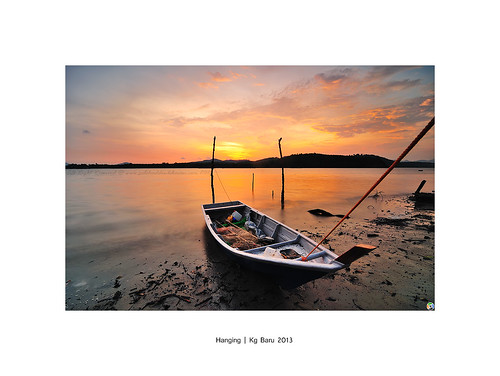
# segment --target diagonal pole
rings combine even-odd
[[[307,259],[329,236],[333,232],[362,202],[395,167],[412,149],[429,130],[434,126],[435,118],[433,118],[427,125],[417,136],[413,141],[393,163],[377,181],[373,185],[365,194],[354,206],[335,226],[328,234],[324,236],[322,240],[311,250],[307,256],[302,256],[301,259],[303,261],[307,261]]]

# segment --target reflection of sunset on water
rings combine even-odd
[[[201,213],[201,204],[211,202],[210,169],[163,169],[106,169],[66,170],[66,281],[67,309],[87,309],[117,293],[115,280],[120,276],[119,287],[123,294],[140,285],[144,279],[151,275],[157,276],[175,267],[174,263],[187,266],[184,273],[203,269],[203,278],[217,271],[203,267],[212,253],[216,258],[221,251],[212,247],[204,235],[206,230]],[[312,215],[308,210],[321,208],[335,215],[345,214],[385,169],[375,168],[307,168],[285,169],[285,209],[280,206],[281,168],[258,169],[230,168],[218,169],[214,180],[216,201],[240,200],[294,229],[299,230],[317,241],[338,222],[339,217],[320,217]],[[414,203],[406,199],[424,178],[427,182],[423,191],[434,191],[434,169],[396,168],[335,233],[330,236],[327,244],[342,253],[359,242],[378,246],[382,240],[381,255],[388,246],[407,249],[410,245],[396,241],[391,237],[406,235],[398,229],[395,233],[384,224],[391,221],[413,221],[416,225],[428,221],[419,238],[432,245],[433,239],[429,227],[434,217],[433,211],[415,211]],[[367,267],[367,272],[385,270],[387,266],[374,266],[379,258],[373,255],[364,262],[373,266]],[[414,308],[412,297],[402,305],[396,300],[392,308]],[[130,299],[118,299],[117,309],[130,309]],[[185,284],[194,281],[176,267],[175,271]],[[402,273],[399,265],[388,259],[387,263],[396,274]],[[412,280],[408,280],[398,291],[415,288]],[[422,278],[422,282],[432,287],[432,279]],[[423,251],[412,244],[410,248],[420,255]],[[319,291],[310,283],[316,301]],[[352,309],[352,301],[343,306]],[[198,309],[192,303],[186,309]],[[380,280],[373,284],[380,290]],[[407,235],[407,239],[418,239],[413,235]],[[433,252],[426,244],[425,252]],[[326,301],[327,307],[331,307],[332,302]],[[198,296],[190,290],[193,299]],[[202,302],[207,296],[200,296]],[[266,282],[259,282],[268,287]]]

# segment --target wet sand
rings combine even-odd
[[[318,279],[291,290],[284,290],[266,276],[243,268],[228,258],[220,249],[206,229],[200,242],[204,242],[207,258],[196,263],[183,256],[168,260],[156,265],[142,265],[147,272],[138,270],[135,284],[122,284],[122,276],[116,276],[113,285],[113,293],[87,308],[93,310],[426,310],[427,302],[434,302],[434,211],[432,207],[419,208],[405,196],[387,199],[385,208],[375,218],[349,219],[324,243],[339,255],[356,244],[363,243],[379,246],[374,251],[352,263],[350,267],[335,274]],[[296,229],[318,242],[337,221],[313,221],[305,222],[304,228]],[[393,215],[395,211],[387,208],[405,208],[403,214]]]

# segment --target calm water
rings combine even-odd
[[[210,182],[210,169],[119,169],[97,170],[66,170],[66,304],[68,309],[84,309],[112,293],[115,280],[119,275],[121,284],[132,286],[145,274],[152,272],[163,261],[181,259],[185,265],[195,265],[207,257],[203,236],[205,224],[201,212],[201,205],[212,201]],[[307,226],[312,217],[306,210],[320,208],[335,214],[345,214],[383,173],[384,169],[285,169],[285,208],[281,210],[281,169],[218,169],[214,175],[216,201],[240,200],[297,229]],[[414,191],[423,179],[428,180],[423,191],[428,192],[434,190],[434,169],[395,169],[376,189],[385,197],[407,195]],[[371,200],[363,203],[351,216],[355,218],[377,215],[377,201]],[[252,173],[255,181],[252,193]]]

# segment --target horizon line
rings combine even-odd
[[[74,162],[65,162],[66,165],[130,165],[128,164],[137,165],[141,165],[184,164],[194,163],[211,162],[213,159],[204,159],[204,160],[173,162],[132,162],[124,161],[115,163],[97,162],[82,162],[78,163]],[[390,161],[396,160],[385,157],[373,154],[364,154],[360,153],[350,154],[335,154],[313,153],[299,153],[297,154],[292,154],[282,157],[285,158],[293,156],[306,155],[313,155],[336,156],[346,157],[363,156],[374,156],[380,158],[386,159]],[[268,159],[280,159],[280,157],[265,157],[267,158],[256,159],[258,160],[242,159],[226,159],[224,160],[216,158],[215,157],[214,161],[226,162],[256,162]],[[412,162],[431,163],[435,163],[435,159],[423,160],[411,160],[405,159],[400,162]]]

